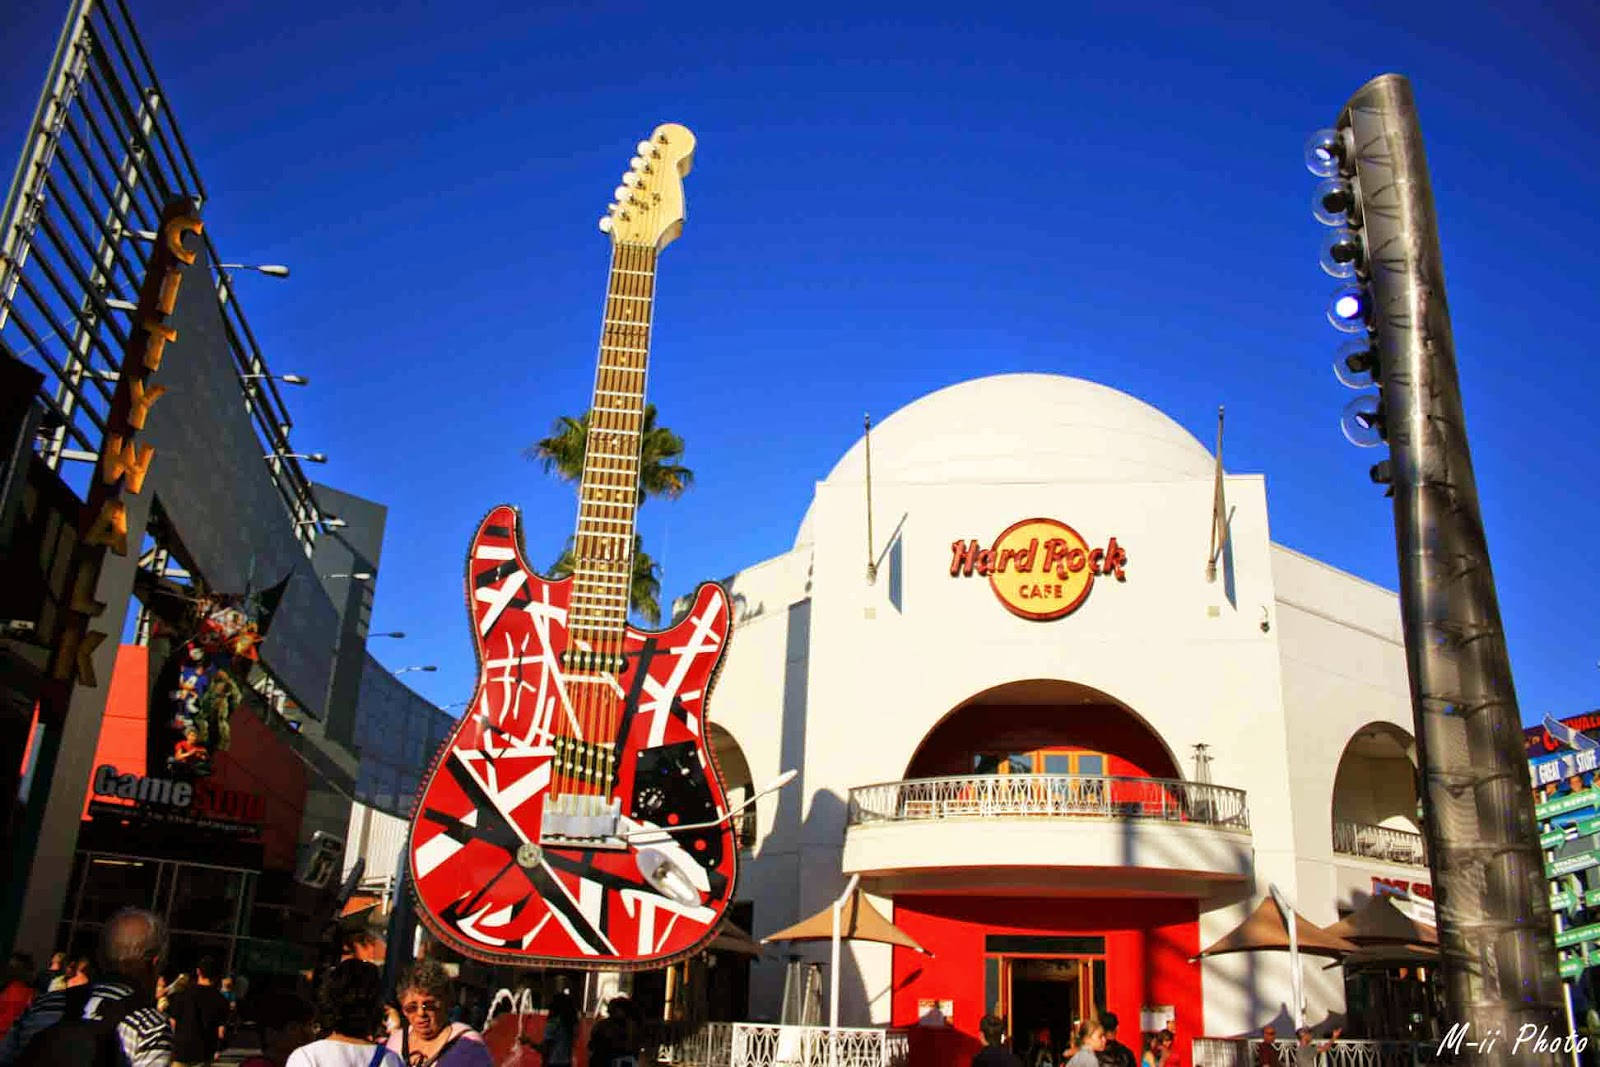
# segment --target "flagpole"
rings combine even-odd
[[[1211,529],[1211,545],[1205,572],[1207,582],[1215,582],[1217,574],[1217,561],[1223,550],[1226,536],[1226,517],[1224,513],[1224,477],[1222,457],[1224,418],[1224,407],[1219,405],[1217,416],[1217,443],[1215,453],[1214,495],[1213,502],[1213,519]]]

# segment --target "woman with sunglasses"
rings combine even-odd
[[[399,981],[397,995],[404,1023],[399,1030],[389,1036],[388,1048],[397,1053],[408,1067],[493,1067],[492,1058],[480,1035],[463,1022],[449,1023],[448,1014],[455,997],[454,983],[442,966],[435,961],[421,960],[406,970]]]

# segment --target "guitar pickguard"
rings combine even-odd
[[[737,846],[729,826],[675,832],[672,827],[714,820],[727,813],[727,797],[707,741],[704,705],[730,634],[730,611],[726,591],[712,582],[698,588],[687,616],[665,632],[627,630],[623,645],[626,667],[619,673],[591,674],[569,669],[567,617],[572,582],[538,577],[523,560],[517,511],[502,505],[485,517],[471,545],[466,581],[479,668],[478,691],[453,735],[440,751],[419,795],[409,846],[410,872],[421,918],[436,936],[464,955],[491,962],[614,969],[660,965],[693,952],[713,937],[736,888]],[[545,806],[565,760],[580,759],[596,742],[614,741],[614,772],[599,806],[614,803],[616,827],[696,873],[697,903],[666,896],[640,871],[636,847],[620,838],[603,849],[554,844],[544,825]],[[586,687],[597,687],[611,710],[615,736],[587,737],[580,714]],[[588,821],[568,816],[565,827],[587,827]]]

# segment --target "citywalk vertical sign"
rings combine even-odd
[[[139,440],[155,406],[167,389],[156,381],[169,346],[180,339],[170,321],[182,286],[199,253],[185,241],[197,239],[204,230],[195,202],[186,196],[168,200],[162,211],[156,238],[128,334],[93,478],[83,508],[66,617],[51,662],[50,675],[57,683],[95,687],[100,683],[92,660],[96,649],[112,635],[99,627],[121,628],[121,619],[100,621],[108,605],[97,598],[107,552],[123,558],[139,550],[151,503],[144,485],[155,457],[155,447]]]

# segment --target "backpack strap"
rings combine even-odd
[[[387,1047],[385,1043],[380,1043],[375,1047],[374,1054],[366,1067],[378,1067],[381,1063]]]

